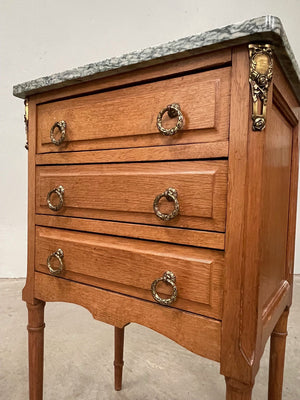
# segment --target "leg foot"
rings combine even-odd
[[[122,386],[122,375],[124,362],[123,359],[124,337],[124,329],[126,328],[121,328],[115,327],[115,351],[114,368],[115,390],[117,391],[121,390]]]
[[[268,400],[281,400],[282,398],[283,377],[285,352],[287,331],[287,326],[289,310],[287,308],[281,316],[273,331],[271,336],[270,347],[269,373],[269,377]]]
[[[251,400],[252,392],[253,385],[248,385],[231,378],[225,377],[226,383],[226,400]]]
[[[36,300],[34,304],[27,303],[28,313],[28,343],[29,365],[29,400],[42,400],[43,396],[43,363],[44,341],[44,309],[45,303],[41,301]]]

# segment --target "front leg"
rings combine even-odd
[[[243,383],[231,378],[225,377],[226,383],[226,400],[251,400],[252,395],[252,391],[253,385],[247,385]]]
[[[27,303],[28,313],[28,343],[29,365],[29,400],[42,400],[43,396],[43,364],[44,342],[44,310],[45,302],[37,300],[32,303]]]

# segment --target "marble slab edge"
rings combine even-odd
[[[263,16],[235,24],[230,25],[203,33],[187,37],[154,47],[149,48],[87,65],[22,83],[13,87],[13,95],[20,98],[25,98],[31,95],[88,81],[117,74],[123,72],[133,71],[139,68],[160,64],[167,61],[179,59],[194,55],[201,54],[238,45],[254,42],[265,42],[274,45],[274,52],[299,102],[300,102],[300,71],[294,55],[290,46],[282,24],[279,18],[274,16]]]

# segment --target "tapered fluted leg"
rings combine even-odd
[[[273,331],[271,336],[270,347],[269,374],[269,381],[268,400],[281,400],[282,398],[283,377],[284,369],[285,350],[286,344],[287,330],[287,326],[289,310],[287,308],[281,316]]]
[[[34,304],[27,303],[28,313],[28,344],[29,366],[29,400],[42,400],[43,396],[43,364],[44,342],[44,309],[45,303],[37,300]]]
[[[234,380],[235,379],[225,377],[226,383],[226,400],[251,400],[252,392],[253,385],[247,385],[238,381]]]
[[[115,327],[115,352],[114,367],[115,389],[117,391],[121,390],[122,386],[122,375],[124,362],[123,359],[124,337],[124,329],[126,328],[121,328]]]

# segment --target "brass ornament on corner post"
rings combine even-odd
[[[266,122],[266,110],[268,98],[268,92],[272,78],[273,72],[273,58],[271,45],[267,44],[250,44],[249,49],[250,63],[249,80],[251,88],[252,100],[252,109],[253,131],[261,131],[265,128]]]
[[[25,99],[24,102],[24,108],[25,106],[24,115],[25,132],[26,141],[25,144],[25,149],[27,150],[29,149],[28,140],[28,99]]]

